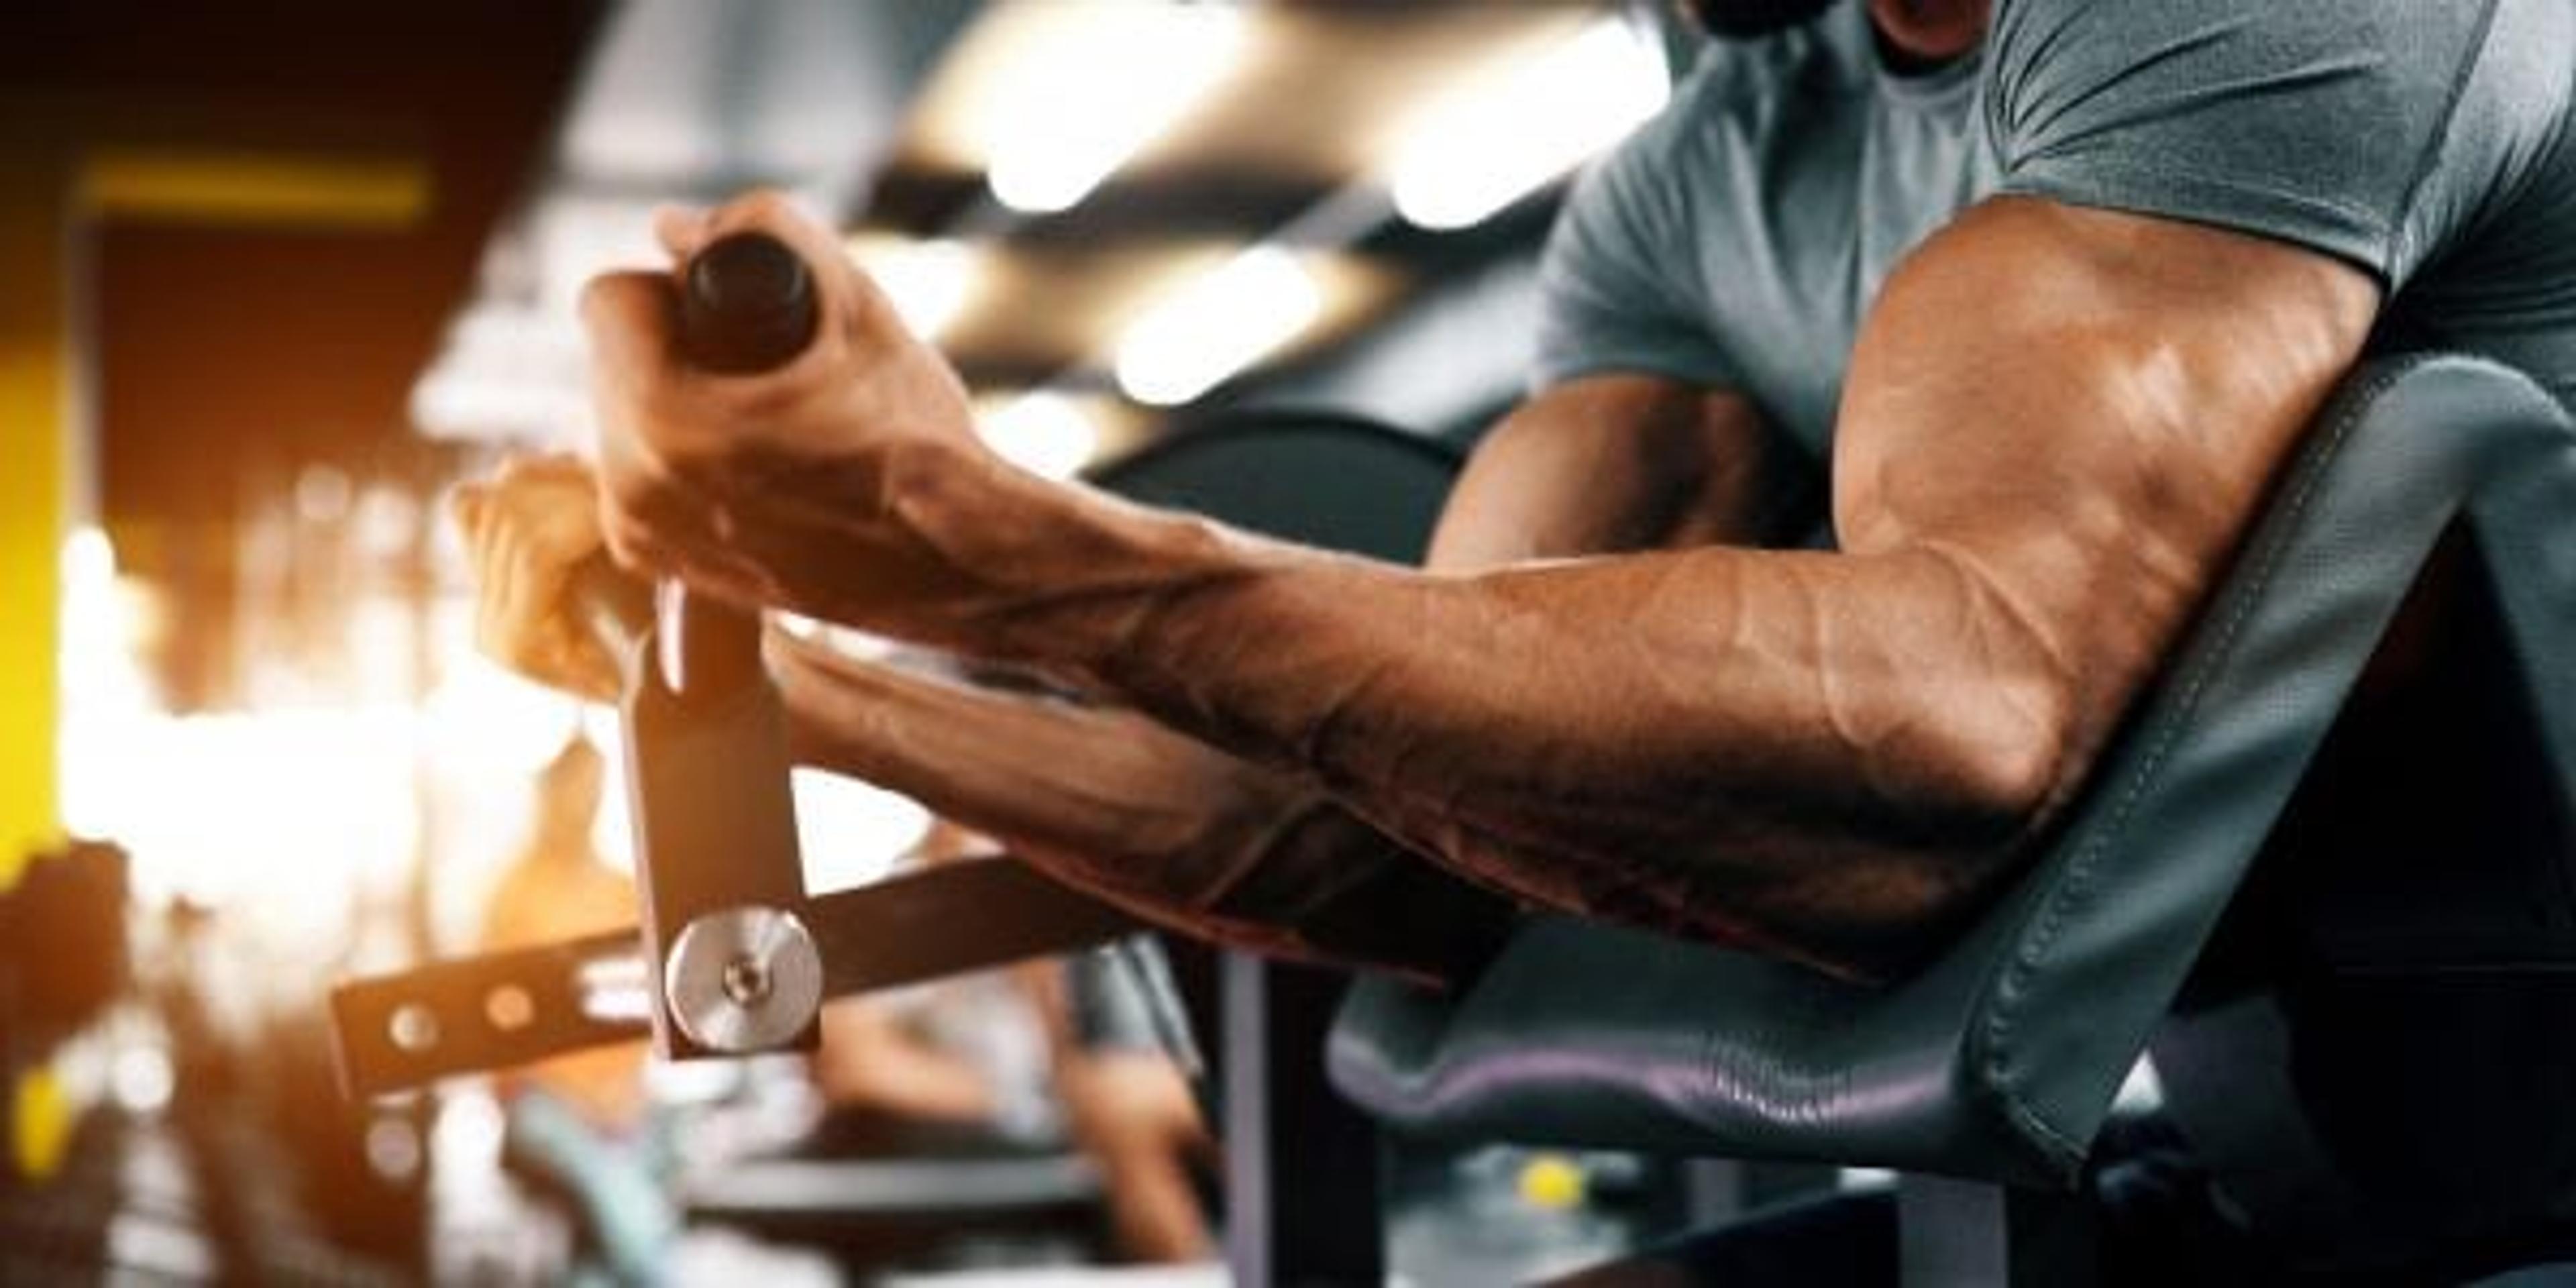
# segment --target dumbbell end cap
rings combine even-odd
[[[683,332],[691,360],[702,367],[724,371],[757,371],[785,364],[810,343],[817,324],[817,303],[811,270],[795,252],[778,239],[762,233],[737,233],[715,241],[691,259],[685,273]]]

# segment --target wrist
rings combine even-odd
[[[1200,586],[1239,574],[1247,569],[1246,547],[1203,519],[1139,506],[1084,486],[1045,480],[994,460],[949,473],[908,500],[906,518],[965,575],[971,590],[959,599],[947,624],[956,634],[942,643],[990,660],[1030,666],[1087,686],[1098,683],[1113,659],[1131,646],[1164,605]]]

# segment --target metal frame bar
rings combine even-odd
[[[1385,1276],[1382,1211],[1382,1163],[1375,1123],[1330,1088],[1323,1065],[1324,1040],[1348,980],[1342,975],[1229,952],[1221,963],[1227,1261],[1237,1288],[1295,1288],[1383,1283]]]
[[[2094,1213],[2082,1194],[2042,1191],[1907,1172],[1897,1180],[1901,1288],[2084,1288],[2099,1281],[2098,1244]]]

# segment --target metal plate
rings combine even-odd
[[[822,963],[813,938],[793,912],[758,906],[744,906],[707,913],[689,922],[674,942],[664,976],[672,1016],[692,1040],[714,1052],[737,1054],[790,1047],[813,1025],[823,994]]]

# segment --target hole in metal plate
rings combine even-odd
[[[425,1005],[410,1003],[397,1008],[388,1019],[388,1036],[394,1045],[405,1052],[419,1054],[436,1046],[440,1039],[440,1027],[434,1014]]]
[[[502,984],[491,989],[484,998],[484,1015],[493,1027],[504,1032],[511,1032],[523,1029],[533,1022],[535,1014],[534,1001],[526,989],[514,984]]]

